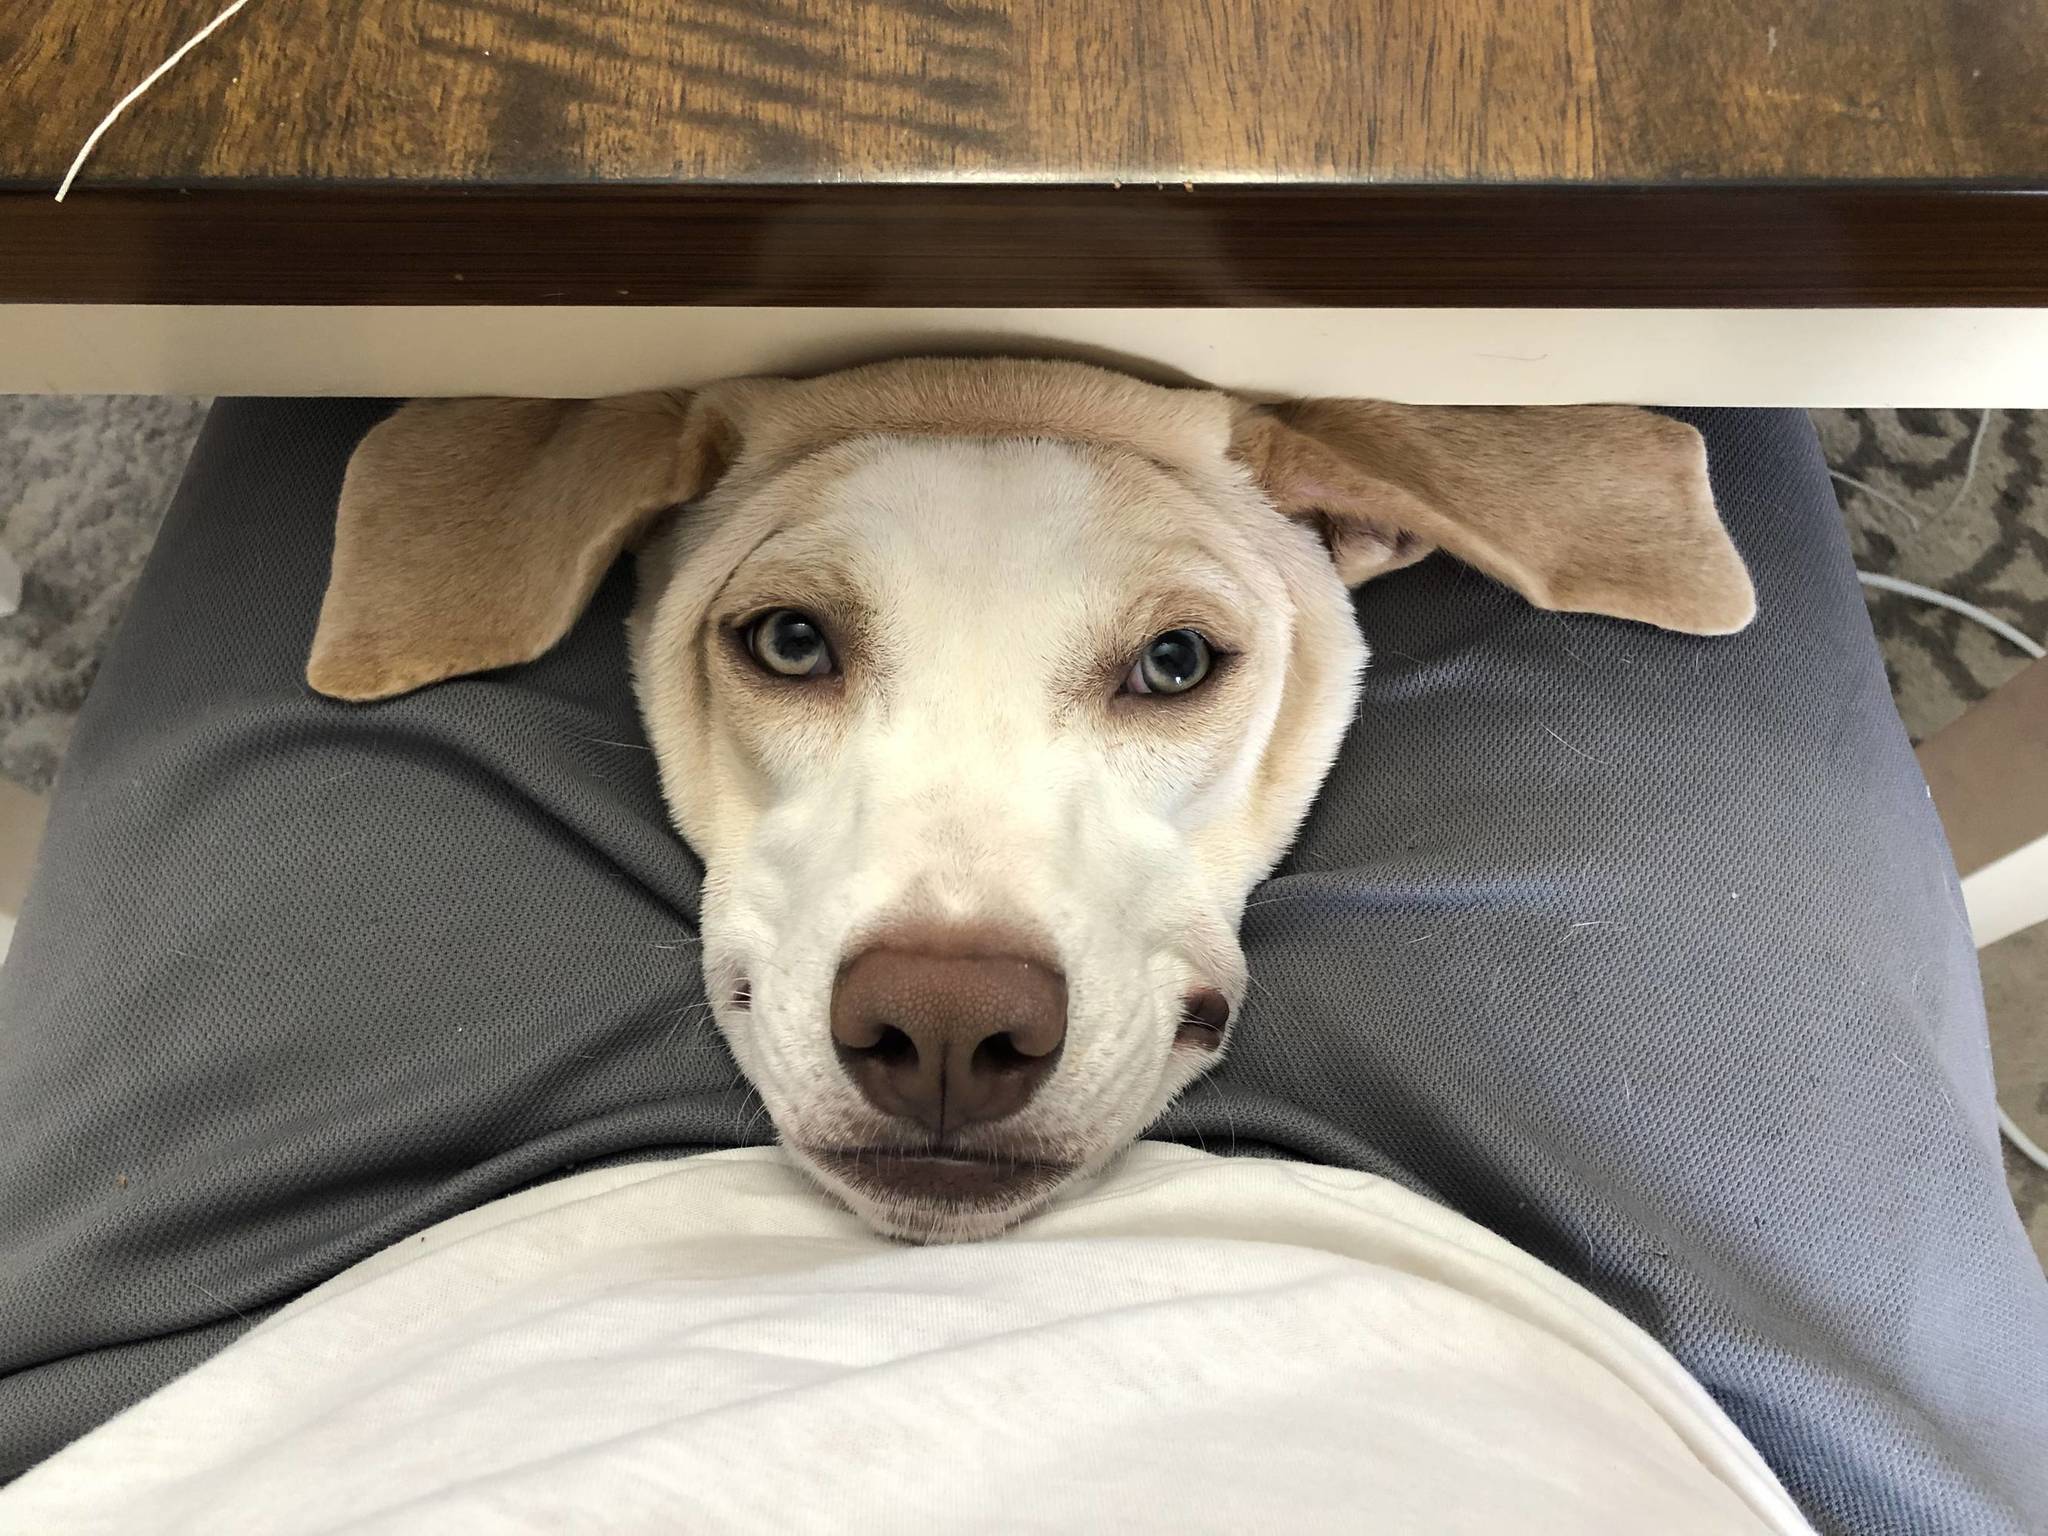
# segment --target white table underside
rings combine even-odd
[[[0,305],[0,393],[235,395],[533,395],[583,397],[698,384],[728,375],[809,373],[902,353],[998,353],[1079,356],[1168,381],[1200,382],[1265,394],[1336,394],[1435,403],[1569,403],[1595,401],[1709,405],[2048,407],[2048,309],[948,309],[700,307],[243,307]]]

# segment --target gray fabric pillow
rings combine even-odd
[[[1167,1117],[1160,1133],[1211,1148],[1369,1168],[1435,1194],[1590,1286],[1660,1336],[1727,1407],[1822,1526],[1852,1531],[2015,1530],[2044,1523],[2048,1296],[1999,1178],[1981,1003],[1945,846],[1889,701],[1812,431],[1795,413],[1700,413],[1724,510],[1757,578],[1763,617],[1742,637],[1707,641],[1535,611],[1473,573],[1437,559],[1363,591],[1359,619],[1378,650],[1356,729],[1297,847],[1247,919],[1255,988],[1230,1059]],[[569,641],[541,662],[366,709],[316,699],[301,684],[347,452],[385,407],[365,402],[230,402],[217,408],[76,736],[0,1000],[0,1471],[9,1476],[211,1353],[278,1304],[427,1223],[584,1163],[762,1141],[769,1129],[704,1012],[693,938],[699,866],[668,827],[627,688],[622,638],[630,573],[616,570]]]

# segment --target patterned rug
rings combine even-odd
[[[37,792],[49,788],[63,755],[72,725],[141,569],[141,565],[205,414],[206,401],[138,397],[49,398],[0,396],[0,542],[24,570],[20,611],[0,621],[0,775]]]
[[[1814,412],[1845,511],[1859,568],[1909,579],[1975,602],[2038,640],[2048,635],[2048,486],[2044,486],[2044,462],[2048,462],[2048,412],[1862,411]],[[2026,657],[1981,627],[1955,614],[1901,596],[1872,595],[1872,614],[1902,717],[1917,742],[2024,667]]]
[[[205,402],[169,399],[51,399],[0,396],[0,540],[26,571],[21,611],[0,621],[0,774],[39,792],[55,777],[71,725],[129,594],[204,413]],[[1932,410],[1842,410],[1813,413],[1837,482],[1859,567],[1922,583],[1977,603],[2037,638],[2048,637],[2048,413]],[[1873,595],[1871,610],[1901,714],[1916,741],[1938,729],[2025,665],[2021,654],[1957,615],[1896,596]],[[2040,1141],[2048,1141],[2048,924],[1985,951],[1982,958],[2002,1095],[2010,1113]],[[2042,1253],[2048,1254],[2048,1179],[2007,1153],[2015,1197]]]

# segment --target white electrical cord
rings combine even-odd
[[[242,9],[249,0],[232,0],[228,5],[199,31],[189,38],[150,72],[143,80],[124,96],[117,103],[93,129],[77,153],[55,194],[55,202],[63,202],[95,146],[121,115],[189,53]]]
[[[2017,1125],[2001,1106],[1998,1110],[1999,1122],[2001,1130],[2021,1156],[2042,1170],[2048,1171],[2048,1154]]]
[[[19,611],[24,591],[24,573],[18,561],[6,548],[0,546],[0,618],[9,617]]]
[[[2048,654],[2048,650],[2005,621],[1977,606],[1946,593],[1894,577],[1858,570],[1858,578],[1865,586],[1906,596],[1953,611],[1991,631],[2032,658],[2039,659]]]
[[[1988,629],[2030,657],[2039,660],[2048,654],[2048,649],[2004,621],[1975,605],[1946,593],[1895,577],[1858,570],[1858,579],[1866,587],[1898,594],[1950,610]],[[2038,1168],[2048,1172],[2048,1154],[2017,1125],[2001,1106],[1998,1110],[1999,1128],[2019,1153]]]

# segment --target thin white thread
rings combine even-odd
[[[1949,518],[1960,509],[1972,489],[1989,425],[1996,412],[1986,409],[1981,412],[1972,437],[1962,481],[1948,506],[1939,514],[1939,518]],[[1828,472],[1832,479],[1848,485],[1901,512],[1917,532],[1921,524],[1921,516],[1910,504],[1854,476],[1831,468]]]
[[[99,140],[128,107],[138,99],[190,52],[243,8],[249,0],[233,0],[230,4],[170,55],[112,108],[88,136],[63,179],[55,195],[55,201],[63,202],[74,181]]]
[[[1879,489],[1865,481],[1841,471],[1829,469],[1830,478],[1851,486],[1878,501],[1890,506],[1903,514],[1916,529],[1919,525],[1919,517],[1912,507],[1902,500]]]
[[[1614,763],[1600,759],[1572,744],[1548,726],[1538,721],[1539,728],[1543,730],[1561,745],[1590,763],[1604,767],[1615,767]]]
[[[1994,412],[1987,409],[1980,412],[1980,418],[1973,436],[1963,481],[1943,517],[1950,516],[1961,507],[1970,490],[1976,474],[1982,448],[1987,432],[1987,428]]]

